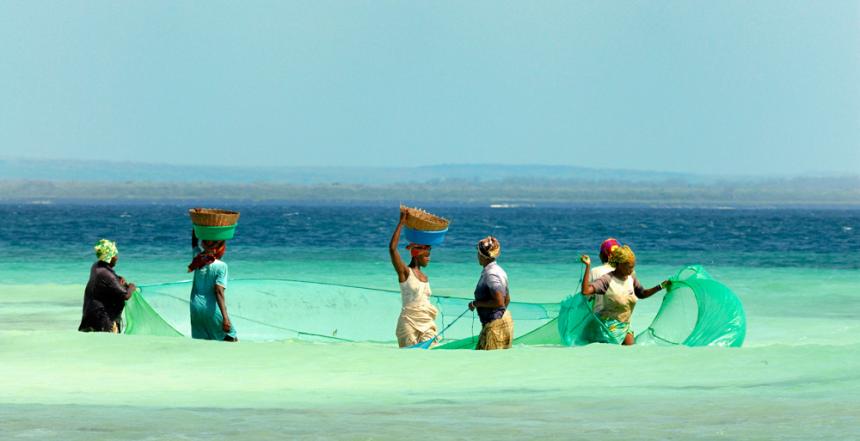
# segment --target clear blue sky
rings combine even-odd
[[[0,157],[106,159],[125,161],[252,165],[423,165],[445,163],[555,164],[733,174],[747,173],[860,172],[860,2],[854,1],[579,1],[320,1],[226,2],[98,1],[54,2],[0,1]]]

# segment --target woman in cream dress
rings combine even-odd
[[[431,246],[410,243],[407,248],[410,252],[411,260],[408,266],[402,259],[397,248],[402,228],[406,221],[408,213],[401,211],[400,220],[391,239],[389,248],[391,261],[398,276],[402,299],[402,307],[396,328],[396,336],[400,347],[408,347],[430,339],[436,336],[437,329],[435,319],[438,312],[437,308],[430,303],[431,290],[428,277],[421,270],[430,263]]]

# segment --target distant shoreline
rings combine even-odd
[[[501,210],[534,207],[616,206],[651,208],[705,208],[709,209],[776,208],[818,208],[847,209],[860,208],[860,188],[828,188],[825,192],[809,181],[762,183],[729,183],[719,184],[599,182],[544,180],[481,182],[444,182],[385,185],[328,184],[308,185],[257,183],[253,184],[133,182],[76,182],[0,180],[0,204],[48,205],[53,204],[171,204],[232,203],[271,205],[385,205],[407,203],[428,206],[484,206]]]

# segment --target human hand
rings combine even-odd
[[[229,333],[232,328],[232,325],[230,320],[228,319],[230,318],[224,318],[222,325],[222,328],[225,333]]]
[[[408,211],[404,210],[401,210],[400,212],[399,223],[401,225],[405,224],[409,216]]]
[[[127,287],[128,292],[134,293],[137,289],[136,285],[133,283],[129,283],[127,286]]]
[[[583,254],[580,258],[581,262],[586,265],[590,265],[591,261],[590,262],[590,257],[587,255]]]
[[[665,280],[660,284],[661,288],[668,290],[671,289],[672,284],[671,280]]]
[[[470,311],[474,311],[475,309],[474,301],[470,302],[469,301],[468,307]]]

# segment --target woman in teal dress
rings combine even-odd
[[[212,241],[204,240],[199,244],[196,236],[192,231],[192,245],[194,252],[194,257],[187,270],[194,273],[190,303],[190,313],[192,338],[234,342],[238,341],[236,331],[231,322],[228,314],[225,296],[228,278],[228,267],[226,263],[220,260],[226,251],[226,241]]]

